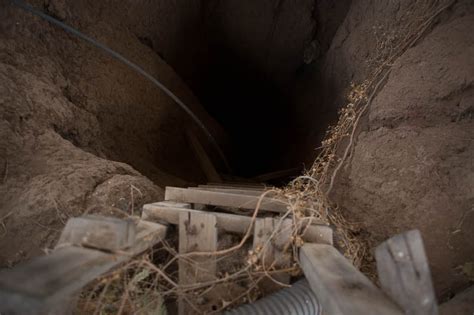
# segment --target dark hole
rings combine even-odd
[[[229,135],[232,145],[231,160],[235,174],[242,176],[251,176],[271,171],[283,166],[279,158],[283,155],[283,151],[288,149],[287,145],[292,132],[292,115],[291,106],[285,95],[271,82],[273,81],[247,62],[231,52],[222,48],[217,50],[216,56],[203,79],[204,83],[200,90],[196,93],[207,110],[224,128]]]

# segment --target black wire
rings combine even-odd
[[[146,78],[154,84],[177,103],[197,124],[204,132],[219,154],[228,170],[231,171],[224,154],[215,139],[203,123],[178,97],[159,81],[136,64],[127,59],[123,56],[110,48],[77,30],[76,29],[41,11],[36,9],[30,5],[18,0],[11,0],[11,3],[20,8],[44,19],[62,28],[66,31],[103,50],[113,57],[122,62]]]

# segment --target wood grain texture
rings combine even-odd
[[[266,218],[256,221],[254,229],[253,249],[259,253],[259,258],[262,264],[269,270],[288,267],[291,263],[292,254],[288,252],[288,246],[291,242],[291,230],[292,228],[290,220],[280,222],[276,219],[272,218]],[[277,290],[281,288],[281,286],[271,279],[264,278],[259,285],[260,289],[267,294]],[[272,274],[273,279],[284,284],[289,284],[290,280],[290,275],[285,273]]]
[[[135,241],[132,246],[114,253],[74,246],[63,246],[56,249],[49,255],[36,258],[26,263],[9,270],[0,271],[0,312],[19,314],[44,314],[71,298],[85,285],[153,246],[166,236],[166,226],[151,222],[139,221],[136,226],[136,234]]]
[[[150,221],[165,222],[172,224],[179,224],[179,217],[180,213],[209,213],[199,210],[178,208],[166,206],[161,206],[160,203],[155,203],[151,204],[147,204],[143,206],[143,217]],[[216,217],[216,221],[217,227],[226,231],[236,233],[242,234],[246,233],[251,223],[251,217],[239,215],[215,212],[211,213]],[[333,244],[333,231],[329,226],[321,224],[314,224],[307,228],[306,232],[303,236],[303,240],[314,243]],[[286,224],[291,224],[292,220],[290,219],[285,219]],[[262,220],[262,218],[257,218],[256,221]],[[253,233],[253,228],[250,232]]]
[[[255,190],[268,188],[265,184],[251,183],[240,183],[230,182],[214,183],[210,182],[205,185],[198,185],[198,187],[204,187],[213,188],[211,187],[218,188],[224,188],[243,189],[248,189]]]
[[[326,314],[357,315],[375,315],[384,314],[388,315],[403,314],[401,310],[380,290],[364,275],[360,272],[341,254],[333,247],[329,245],[319,244],[305,244],[300,250],[300,262],[304,273],[309,282],[312,289],[320,301],[323,308]]]
[[[260,198],[261,197],[219,192],[203,191],[184,189],[185,188],[166,187],[165,196],[165,200],[170,201],[204,204],[216,206],[231,207],[245,209],[255,209]],[[283,202],[275,199],[264,197],[259,208],[262,211],[268,211],[282,213],[287,211],[287,205]]]
[[[103,250],[114,251],[127,248],[134,244],[136,231],[134,223],[129,220],[123,220],[115,218],[91,215],[74,218],[69,219],[61,234],[60,238],[56,246],[57,247],[68,245],[75,245],[95,248]]]
[[[189,187],[188,189],[194,190],[207,191],[221,192],[225,193],[238,194],[254,196],[259,196],[263,194],[265,190],[244,189],[230,188],[226,188],[206,187]],[[268,195],[271,197],[271,194]]]
[[[417,230],[413,230],[395,236],[389,239],[377,247],[375,253],[379,278],[382,288],[405,312],[408,315],[418,314],[423,315],[433,315],[438,314],[438,309],[434,289],[432,284],[431,275],[420,232]]]
[[[216,218],[213,214],[201,213],[182,212],[179,216],[179,253],[182,254],[192,252],[213,252],[217,250],[217,235]],[[216,272],[217,266],[215,256],[206,256],[192,257],[192,263],[187,259],[179,259],[179,284],[194,284],[214,280],[216,277]],[[187,300],[181,297],[178,302],[179,314],[189,314],[197,312],[189,303],[190,302],[203,313],[212,311],[212,305],[205,303],[197,303],[191,297]]]

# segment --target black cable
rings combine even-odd
[[[215,139],[202,122],[178,97],[159,81],[136,64],[127,59],[123,56],[110,48],[68,25],[49,15],[48,15],[41,11],[36,9],[30,5],[18,0],[11,0],[11,3],[24,10],[40,17],[62,28],[66,31],[80,38],[98,48],[102,49],[113,57],[122,62],[146,78],[154,84],[177,103],[197,124],[204,132],[219,154],[228,170],[231,171],[225,156]]]

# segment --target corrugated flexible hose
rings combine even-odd
[[[307,280],[306,279],[302,279],[293,284],[291,287],[280,290],[257,301],[251,304],[246,304],[226,312],[225,315],[253,315],[251,314],[260,315],[321,315],[321,307],[316,297],[311,289]]]

